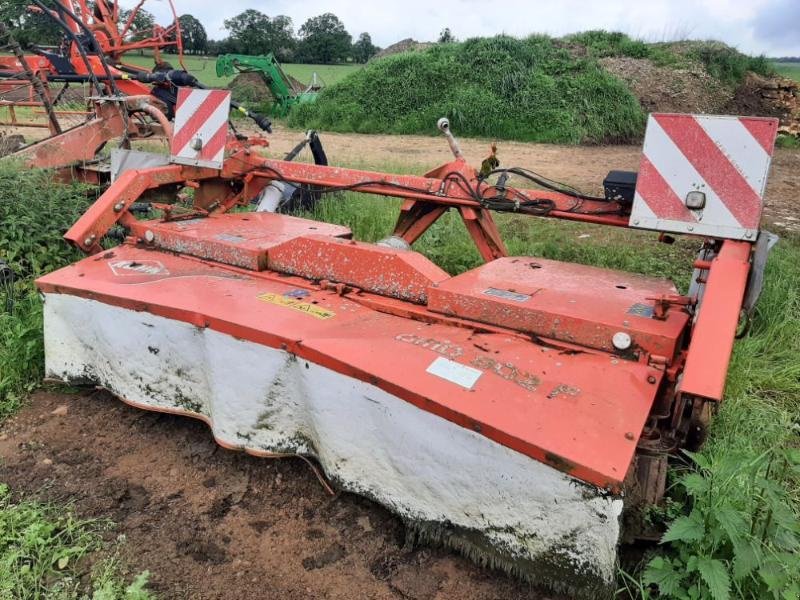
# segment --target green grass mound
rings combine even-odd
[[[300,105],[289,115],[292,126],[349,132],[410,134],[433,134],[438,117],[448,116],[456,134],[528,141],[567,143],[628,141],[642,134],[645,116],[636,98],[622,82],[603,70],[593,56],[577,57],[564,44],[545,36],[533,36],[523,40],[500,36],[468,40],[464,43],[440,44],[424,51],[394,55],[376,61],[337,84],[324,89],[315,105]]]

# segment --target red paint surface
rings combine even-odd
[[[377,386],[419,407],[595,485],[620,490],[638,440],[664,372],[600,352],[572,352],[535,343],[512,333],[502,333],[460,320],[443,317],[413,304],[362,293],[340,295],[315,288],[309,281],[268,271],[254,272],[166,252],[124,245],[41,278],[37,283],[44,292],[71,294],[212,329],[259,344],[285,349],[299,357]],[[425,371],[439,356],[484,371],[471,391]],[[258,299],[265,293],[286,294],[336,314],[323,320],[293,309]],[[118,276],[110,265],[122,261],[159,263],[164,268]],[[414,319],[396,316],[405,306]],[[224,355],[212,360],[225,361]]]
[[[654,306],[650,298],[678,293],[675,287],[667,280],[582,265],[535,258],[509,257],[496,260],[443,282],[429,292],[428,309],[435,311],[613,353],[612,336],[618,332],[628,333],[632,339],[632,351],[659,355],[672,359],[679,349],[679,344],[689,318],[687,314],[679,310],[671,310],[664,321],[636,314],[636,308]],[[526,300],[503,298],[505,291],[530,297]]]
[[[718,401],[722,400],[730,360],[743,299],[750,269],[749,261],[752,245],[746,242],[726,241],[712,264],[702,301],[701,310],[693,331],[680,388],[682,392]]]

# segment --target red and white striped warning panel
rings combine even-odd
[[[228,123],[230,108],[231,92],[222,90],[202,90],[187,88],[179,88],[175,115],[174,130],[171,142],[171,154],[172,162],[188,165],[221,169],[228,132]]]
[[[777,133],[778,120],[769,118],[673,114],[651,114],[648,120],[642,157],[630,221],[632,227],[733,239],[756,239],[763,206],[763,197]]]

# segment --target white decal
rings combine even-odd
[[[442,378],[467,389],[472,389],[480,377],[483,373],[483,371],[470,367],[443,357],[437,357],[429,366],[426,371],[431,374]]]
[[[160,261],[152,260],[143,260],[139,261],[131,260],[110,262],[109,266],[116,276],[145,275],[168,275],[169,271],[166,268]]]

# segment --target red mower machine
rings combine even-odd
[[[265,457],[296,455],[313,458],[337,488],[366,496],[397,512],[421,538],[443,542],[483,562],[576,595],[594,598],[613,589],[622,511],[661,501],[669,455],[700,444],[714,408],[721,400],[740,313],[757,297],[768,244],[758,221],[778,121],[771,119],[657,114],[650,116],[638,180],[622,173],[608,179],[607,197],[593,197],[556,185],[527,170],[496,168],[480,174],[466,163],[445,119],[439,123],[455,159],[419,177],[266,159],[256,151],[265,140],[242,141],[225,135],[224,125],[202,126],[226,108],[214,93],[183,90],[180,95],[170,165],[124,172],[68,232],[65,238],[91,256],[38,280],[44,299],[47,374],[51,379],[100,385],[134,406],[203,419],[220,445]],[[509,256],[492,216],[493,211],[697,236],[701,247],[688,295],[681,295],[669,280],[533,257]],[[236,207],[290,185],[306,185],[323,194],[346,190],[404,199],[394,232],[377,245],[353,240],[349,228],[272,212],[231,212]],[[458,212],[486,264],[453,277],[410,247],[447,210]],[[192,189],[192,205],[159,204],[160,218],[140,221],[130,211],[150,190],[177,185]],[[112,249],[100,242],[117,225],[126,231],[125,241]],[[509,186],[511,177],[530,180],[536,190]]]

